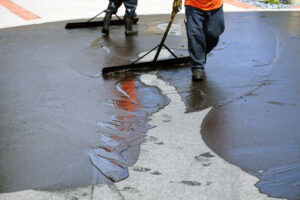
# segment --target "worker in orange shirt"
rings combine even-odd
[[[192,73],[192,79],[195,81],[199,81],[204,79],[205,75],[204,71],[204,67],[206,63],[207,54],[218,44],[219,37],[223,32],[225,28],[224,22],[223,5],[223,0],[185,0],[186,27],[188,40],[188,47],[189,53],[191,57]],[[182,0],[174,0],[173,5],[173,9],[181,10]]]

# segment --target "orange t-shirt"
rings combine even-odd
[[[185,0],[185,5],[192,6],[198,8],[202,10],[208,11],[213,10],[220,8],[223,4],[223,0]]]

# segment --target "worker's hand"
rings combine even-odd
[[[179,12],[181,10],[182,6],[182,0],[174,0],[173,5],[173,9],[175,12]]]

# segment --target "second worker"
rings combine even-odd
[[[133,29],[134,19],[137,15],[136,14],[137,0],[109,0],[109,4],[105,12],[106,12],[106,14],[104,18],[102,32],[103,33],[108,35],[109,33],[109,28],[111,20],[113,14],[116,14],[120,6],[121,6],[123,2],[126,10],[124,18],[125,26],[125,34],[128,35],[132,35],[137,34],[137,30],[135,30]]]

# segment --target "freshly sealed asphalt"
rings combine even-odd
[[[141,53],[151,49],[159,43],[169,16],[165,15],[139,17],[138,36],[124,37],[124,27],[112,27],[110,37],[102,36],[100,28],[90,29],[64,30],[65,22],[60,22],[5,29],[0,30],[0,120],[0,192],[9,192],[27,189],[56,189],[79,186],[110,181],[111,177],[101,171],[89,156],[98,149],[104,149],[109,152],[116,148],[120,154],[126,155],[126,166],[131,166],[138,160],[140,144],[144,141],[147,129],[151,128],[147,123],[148,117],[169,103],[169,99],[156,88],[144,85],[138,78],[142,72],[122,73],[109,77],[101,77],[101,69],[106,66],[125,64],[135,60]],[[189,66],[158,70],[157,74],[159,78],[175,86],[187,108],[186,112],[196,112],[214,106],[204,121],[201,133],[205,142],[213,151],[224,159],[251,174],[261,178],[257,185],[262,192],[275,197],[299,199],[300,161],[300,125],[300,85],[299,57],[300,45],[300,12],[255,12],[251,13],[225,13],[226,29],[216,49],[209,54],[206,69],[206,80],[202,82],[192,82]],[[187,55],[187,45],[183,16],[179,14],[165,44],[179,55]]]

